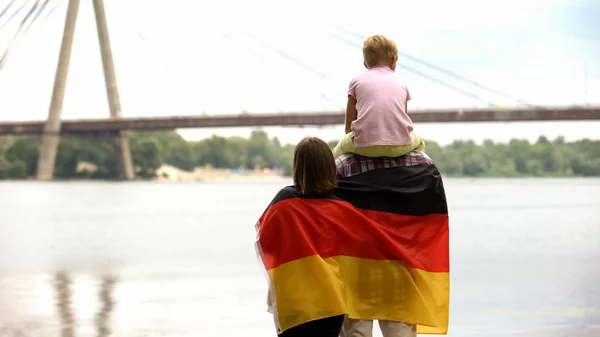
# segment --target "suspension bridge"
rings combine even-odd
[[[121,106],[103,0],[93,0],[93,5],[110,113],[110,118],[103,119],[61,120],[62,109],[80,0],[69,0],[49,113],[46,121],[0,122],[0,135],[42,134],[42,141],[38,165],[37,179],[52,180],[56,154],[61,135],[96,134],[107,134],[115,137],[120,156],[120,164],[124,179],[135,178],[126,130],[160,130],[190,128],[239,127],[260,126],[314,126],[344,124],[344,112],[338,111],[271,113],[249,113],[208,116],[180,116],[137,118],[125,118],[121,116]],[[600,107],[547,107],[536,105],[510,95],[409,54],[401,53],[398,64],[399,68],[474,100],[485,101],[482,97],[408,65],[407,60],[483,91],[512,100],[518,108],[453,109],[434,109],[410,111],[412,120],[416,123],[489,122],[600,120]],[[54,12],[58,5],[50,0],[24,2],[19,8],[17,0],[11,0],[6,7],[0,10],[0,20],[9,15],[6,22],[16,19],[20,13],[24,14],[16,33],[6,49],[0,56],[0,70],[7,64],[12,45],[17,38],[28,31],[37,20],[46,18]],[[255,41],[263,45],[272,52],[319,76],[324,77],[318,70],[254,36],[247,35]],[[347,38],[349,37],[361,42],[364,36],[340,27],[332,27],[339,32],[332,35],[336,40],[360,50],[361,44]]]

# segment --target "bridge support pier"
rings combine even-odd
[[[53,90],[48,117],[45,123],[44,130],[41,143],[37,169],[37,180],[51,180],[53,177],[56,155],[60,140],[61,116],[70,62],[73,41],[76,25],[79,7],[79,0],[69,0],[63,35],[61,45]]]
[[[97,30],[101,53],[103,66],[103,70],[110,113],[111,118],[121,118],[121,105],[116,76],[108,29],[106,18],[105,9],[103,0],[93,0],[94,10],[96,20]],[[116,138],[116,151],[119,152],[118,161],[120,165],[122,178],[126,180],[133,180],[135,176],[129,142],[126,131],[118,131]]]
[[[37,180],[51,180],[53,176],[57,152],[60,140],[61,122],[61,117],[65,91],[69,69],[73,41],[76,25],[80,0],[69,0],[63,35],[48,118],[45,123],[37,169]],[[104,76],[111,118],[121,118],[121,106],[114,66],[103,0],[93,0],[98,36],[102,59]],[[115,145],[121,172],[121,179],[132,180],[135,176],[128,138],[125,131],[117,131]]]

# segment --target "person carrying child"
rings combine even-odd
[[[401,157],[415,150],[425,151],[425,142],[413,132],[413,123],[407,112],[407,103],[411,98],[410,92],[395,72],[398,55],[398,47],[393,41],[382,35],[372,35],[365,40],[362,48],[366,72],[354,78],[349,85],[345,124],[345,135],[333,150],[334,158],[350,153],[372,158],[383,157]],[[342,337],[372,337],[373,322],[369,320],[360,320],[345,318],[340,335]],[[379,324],[384,337],[416,337],[416,325],[399,322],[387,321],[380,321]]]

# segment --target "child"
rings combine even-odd
[[[402,156],[414,150],[425,150],[425,144],[413,131],[413,124],[407,113],[407,103],[411,98],[409,91],[396,75],[395,70],[398,57],[398,48],[393,41],[381,35],[372,35],[365,40],[362,47],[366,72],[356,77],[350,82],[346,112],[345,130],[346,134],[334,149],[333,153],[335,158],[345,153],[354,153],[368,157],[397,157]]]

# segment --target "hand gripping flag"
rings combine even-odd
[[[435,165],[423,165],[372,170],[341,180],[332,196],[317,198],[303,198],[293,186],[282,188],[258,221],[256,249],[268,276],[270,300],[278,333],[308,321],[343,314],[355,319],[389,320],[416,324],[419,334],[446,334],[448,329],[449,307],[449,227],[447,203],[441,176]]]

